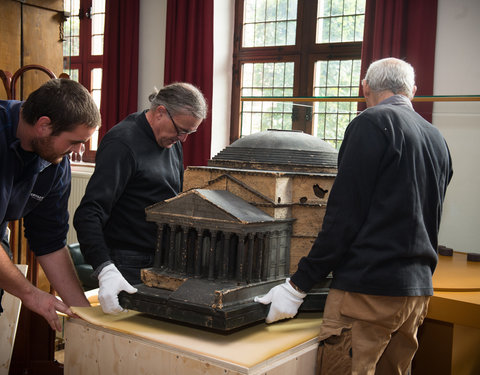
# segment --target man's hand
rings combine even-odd
[[[73,317],[75,315],[66,304],[54,296],[32,286],[30,293],[22,301],[25,306],[45,318],[53,330],[61,331],[62,329],[59,318],[56,311],[59,311]]]
[[[56,297],[37,288],[29,282],[19,270],[12,262],[1,244],[0,245],[0,285],[4,290],[21,299],[24,306],[42,316],[48,322],[52,329],[60,331],[62,330],[59,318],[56,311],[62,312],[70,316],[75,316],[68,306]]]
[[[118,295],[121,291],[125,291],[130,294],[137,292],[137,289],[130,285],[118,270],[114,264],[109,264],[102,269],[98,277],[99,283],[99,289],[98,298],[104,313],[111,314],[116,314],[122,312],[124,309],[119,305]]]
[[[294,317],[297,313],[300,306],[303,302],[303,299],[306,295],[306,293],[302,293],[294,289],[290,283],[290,279],[288,277],[285,282],[272,288],[267,294],[262,297],[255,297],[253,301],[258,302],[263,304],[267,304],[271,303],[270,309],[266,319],[266,323],[271,323],[282,319]]]

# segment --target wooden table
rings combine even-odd
[[[321,313],[301,313],[298,318],[270,325],[262,323],[229,334],[217,333],[161,320],[133,311],[116,315],[105,315],[98,306],[87,308],[74,308],[76,313],[84,319],[67,319],[65,331],[65,360],[64,367],[65,375],[86,374],[92,375],[151,374],[213,374],[278,374],[314,374],[318,342],[317,335],[322,319]]]
[[[291,374],[314,374],[318,342],[317,337],[322,315],[318,313],[301,313],[298,318],[269,325],[263,323],[229,334],[221,334],[155,319],[134,311],[113,316],[103,314],[100,306],[88,308],[75,308],[76,313],[84,319],[67,319],[65,334],[65,375],[88,374],[110,374],[114,375],[133,374],[213,374],[266,374],[270,375]],[[465,254],[455,252],[452,257],[441,256],[433,280],[435,292],[430,301],[428,316],[419,332],[419,348],[412,367],[412,374],[460,375],[480,374],[480,262],[467,262]]]
[[[430,301],[427,317],[419,332],[419,349],[415,357],[412,369],[412,374],[463,375],[480,374],[480,262],[467,261],[467,255],[459,252],[454,252],[453,256],[439,256],[439,262],[433,278],[434,294]]]

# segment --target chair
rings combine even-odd
[[[94,289],[99,287],[97,279],[92,276],[93,270],[91,265],[87,264],[81,252],[79,243],[74,243],[67,246],[69,250],[76,270],[81,283],[84,289],[87,290]]]

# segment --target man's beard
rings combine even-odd
[[[53,141],[52,136],[48,136],[43,138],[37,138],[33,139],[31,144],[33,151],[43,159],[53,164],[59,164],[63,158],[64,154],[60,155],[53,151]]]

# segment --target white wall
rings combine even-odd
[[[447,139],[453,159],[454,176],[447,194],[439,239],[439,243],[460,251],[480,253],[480,148],[476,145],[480,137],[480,102],[463,103],[435,103],[433,121]],[[438,12],[434,95],[457,95],[480,94],[480,27],[478,21],[480,17],[480,0],[439,0]],[[215,0],[214,47],[214,75],[212,107],[212,136],[211,157],[229,144],[230,102],[232,65],[234,0]],[[141,0],[140,7],[141,12],[139,82],[139,108],[145,108],[148,96],[154,85],[163,86],[166,0]]]
[[[150,105],[147,97],[153,92],[155,88],[160,89],[164,84],[165,46],[166,22],[167,0],[140,0],[139,47],[139,60],[138,83],[138,110],[148,109]]]
[[[212,114],[212,130],[211,157],[227,146],[229,142],[229,132],[231,97],[232,59],[233,49],[233,32],[234,0],[214,0],[214,75],[212,103],[208,103]],[[140,0],[140,34],[139,57],[139,77],[138,110],[149,108],[148,96],[153,92],[153,87],[161,88],[164,82],[165,41],[167,0]]]
[[[478,145],[480,138],[480,102],[438,103],[434,104],[433,122],[440,130],[446,139],[451,153],[454,171],[453,179],[448,189],[442,221],[439,242],[458,251],[480,253],[480,149]],[[434,95],[480,95],[480,28],[479,24],[480,14],[480,0],[439,0],[437,27],[434,86]]]
[[[234,0],[215,0],[214,5],[214,69],[213,96],[211,105],[212,113],[212,129],[211,158],[225,148],[229,143],[231,104],[231,92],[233,49],[234,17]]]

